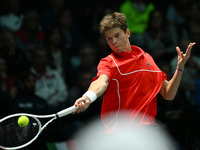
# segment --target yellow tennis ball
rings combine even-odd
[[[18,124],[20,127],[24,127],[28,125],[29,121],[29,118],[26,116],[20,116],[18,119]]]

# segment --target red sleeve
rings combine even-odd
[[[165,74],[162,70],[162,75],[163,81],[167,79],[167,77],[166,72]]]
[[[96,80],[100,75],[104,74],[108,76],[110,82],[111,75],[112,75],[111,71],[111,67],[109,61],[105,58],[101,60],[98,65],[97,70],[97,76],[92,79],[92,81]]]

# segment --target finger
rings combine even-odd
[[[193,45],[191,44],[193,43],[190,43],[187,48],[186,51],[185,55],[186,54],[188,56],[190,56],[191,50]]]
[[[181,52],[179,47],[177,45],[176,50],[178,55],[180,56]]]
[[[183,52],[180,52],[180,57],[183,58],[184,57],[183,54],[184,56]]]
[[[85,110],[85,103],[83,101],[79,101],[77,105],[76,112],[79,113]]]
[[[190,55],[192,48],[196,43],[194,42],[192,43],[190,43],[186,51],[186,55]]]

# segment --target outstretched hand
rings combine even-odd
[[[84,96],[76,100],[74,104],[76,108],[76,111],[71,112],[73,113],[73,114],[82,112],[86,110],[89,106],[91,102],[88,97]]]
[[[178,55],[178,60],[177,58],[178,64],[177,63],[178,67],[178,68],[183,69],[186,63],[190,57],[192,48],[194,44],[195,45],[197,43],[194,42],[192,43],[190,43],[187,48],[185,54],[183,54],[183,53],[178,46],[177,48],[176,46],[176,50]]]

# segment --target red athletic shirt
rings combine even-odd
[[[107,131],[112,130],[115,126],[116,128],[118,123],[117,121],[120,113],[125,111],[129,114],[126,115],[131,123],[140,116],[139,122],[146,125],[151,124],[155,124],[155,117],[157,113],[157,96],[162,86],[162,81],[167,79],[166,74],[159,69],[152,58],[149,54],[144,52],[141,48],[135,46],[131,46],[132,51],[120,53],[112,53],[106,57],[101,60],[98,66],[97,78],[103,74],[107,75],[109,79],[109,83],[106,91],[104,95],[101,112],[101,118],[104,125]],[[109,116],[109,119],[106,117]]]

